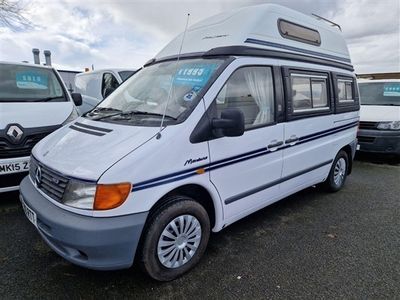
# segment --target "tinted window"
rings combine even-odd
[[[120,75],[120,76],[122,80],[123,81],[124,81],[128,78],[133,74],[134,74],[135,71],[121,71],[117,73]]]
[[[377,83],[371,82],[372,83],[359,83],[359,87],[361,104],[366,105],[387,105],[400,106],[400,82],[375,82]]]
[[[13,102],[23,101],[30,102],[43,100],[48,101],[67,101],[64,95],[64,92],[59,80],[52,69],[35,67],[27,65],[27,66],[22,65],[0,64],[0,102]]]
[[[283,20],[279,20],[278,26],[280,32],[283,37],[319,46],[321,44],[321,40],[320,35],[318,31],[310,28],[287,21]]]
[[[243,112],[245,119],[245,127],[246,129],[274,122],[274,91],[272,73],[271,67],[245,67],[236,70],[228,80],[218,95],[216,100],[217,106],[218,118],[224,109],[233,108],[239,109]]]
[[[353,80],[349,79],[350,80],[338,79],[338,94],[339,102],[345,102],[354,101],[353,88]]]
[[[329,108],[328,102],[327,81],[327,77],[320,76],[314,77],[311,75],[295,74],[291,74],[291,88],[292,94],[293,112],[300,112],[306,110],[310,110],[324,108]]]

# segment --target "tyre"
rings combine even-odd
[[[341,150],[337,155],[334,160],[330,171],[328,177],[324,183],[325,189],[330,192],[336,192],[340,190],[344,185],[347,177],[349,164],[349,159],[347,154],[345,151]]]
[[[189,197],[183,196],[172,196],[167,199],[166,203],[151,214],[148,225],[144,233],[140,256],[140,260],[141,266],[144,272],[154,279],[160,281],[170,281],[182,275],[193,268],[197,264],[204,253],[207,246],[210,234],[210,221],[207,212],[202,205]]]

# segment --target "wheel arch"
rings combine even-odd
[[[209,216],[211,228],[214,228],[222,219],[222,208],[219,199],[215,199],[212,194],[208,189],[203,186],[196,183],[189,183],[175,188],[163,195],[151,208],[149,212],[149,216],[159,208],[168,202],[171,196],[178,195],[183,195],[191,198],[200,203],[206,210]]]
[[[347,175],[350,175],[352,171],[353,164],[353,160],[352,147],[349,145],[347,145],[345,146],[339,150],[339,152],[342,151],[346,152],[346,153],[348,157],[348,162]]]

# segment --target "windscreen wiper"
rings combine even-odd
[[[61,96],[55,96],[57,97],[52,96],[54,97],[49,97],[37,99],[33,100],[33,102],[47,102],[57,99],[65,99],[65,97]]]
[[[98,107],[93,110],[87,113],[86,115],[90,117],[94,120],[99,120],[110,117],[118,115],[122,113],[122,110],[117,109],[109,107]],[[103,112],[115,112],[113,113],[107,114],[98,116],[98,117],[92,115],[94,114],[101,113]]]
[[[126,111],[121,113],[120,115],[123,116],[141,115],[145,115],[156,116],[162,117],[164,116],[163,114],[150,112],[136,110],[132,110],[130,111]],[[169,115],[165,115],[165,117],[171,119],[176,120],[178,119],[174,117]]]
[[[102,111],[111,111],[109,112],[115,111],[115,113],[113,113],[97,117],[92,117],[93,120],[100,120],[108,118],[117,116],[124,117],[131,117],[134,115],[147,115],[154,116],[163,117],[163,114],[143,111],[134,110],[128,111],[122,111],[117,109],[109,108],[102,108]],[[170,119],[177,120],[177,118],[167,115],[165,115],[165,117]],[[92,111],[92,113],[94,112],[96,111]]]

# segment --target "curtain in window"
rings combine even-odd
[[[262,67],[255,67],[253,68],[248,68],[244,74],[246,82],[249,88],[250,92],[256,103],[259,109],[259,112],[253,124],[253,125],[257,125],[272,122],[274,113],[274,99],[273,86],[272,73],[270,68]]]

